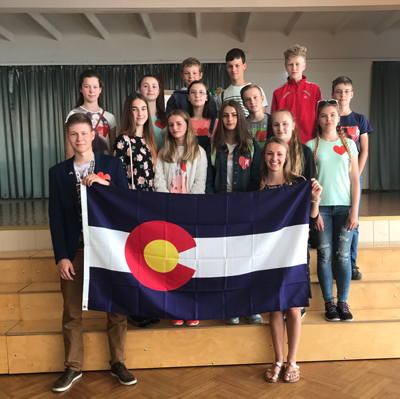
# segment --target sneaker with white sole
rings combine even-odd
[[[54,384],[52,388],[53,392],[63,392],[69,389],[71,386],[73,382],[82,377],[82,372],[80,371],[76,371],[69,368],[66,368],[64,372],[57,380]]]
[[[329,302],[325,302],[325,319],[328,321],[340,321],[340,319],[337,308],[334,302],[335,301],[327,301]]]
[[[345,302],[339,302],[338,300],[337,305],[337,311],[341,321],[347,322],[352,321],[353,321],[353,317],[350,311],[349,310],[349,305]]]
[[[227,318],[226,320],[226,324],[232,325],[236,325],[239,324],[240,320],[239,317],[235,317],[233,318]]]
[[[249,322],[249,324],[262,324],[263,322],[262,316],[259,314],[254,314],[256,315],[248,316],[247,318]]]
[[[184,321],[182,320],[171,320],[171,324],[174,326],[182,326],[184,323]]]
[[[197,326],[199,324],[199,320],[188,320],[187,322],[186,320],[186,325],[189,326]]]
[[[123,385],[127,386],[136,384],[137,380],[133,374],[127,369],[124,363],[120,362],[117,363],[111,366],[110,374],[114,377],[118,378],[119,382]]]

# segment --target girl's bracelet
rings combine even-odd
[[[317,201],[313,200],[311,200],[311,203],[318,204],[320,204],[321,200]]]

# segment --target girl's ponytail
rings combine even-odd
[[[344,134],[343,130],[340,125],[340,123],[339,123],[336,128],[337,132],[342,143],[345,148],[349,158],[349,174],[351,170],[351,151]]]
[[[316,175],[318,175],[317,157],[317,153],[320,143],[320,137],[318,133],[317,132],[316,141],[316,145],[314,150],[313,157],[315,167]]]

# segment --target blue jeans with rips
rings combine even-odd
[[[358,244],[359,230],[359,226],[358,224],[356,228],[352,230],[353,234],[351,242],[351,266],[353,266],[357,264],[357,250]],[[362,188],[362,175],[360,175],[360,196],[358,213],[358,217],[359,217],[360,209],[361,198]]]
[[[323,296],[325,301],[333,301],[332,287],[333,283],[333,278],[331,266],[332,254],[335,258],[336,270],[336,280],[338,301],[343,302],[347,302],[351,279],[350,247],[353,231],[347,231],[346,222],[348,216],[351,209],[351,206],[320,206],[320,214],[324,223],[324,231],[319,231],[315,230],[317,243],[317,273]]]

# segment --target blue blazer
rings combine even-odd
[[[79,235],[81,230],[81,226],[79,221],[80,215],[76,185],[76,177],[73,164],[75,158],[73,157],[50,168],[49,173],[49,210],[50,228],[56,264],[60,260],[66,258],[73,261],[78,249]],[[121,161],[117,158],[95,152],[95,174],[102,172],[111,176],[110,185],[128,189],[128,185],[125,172]]]

